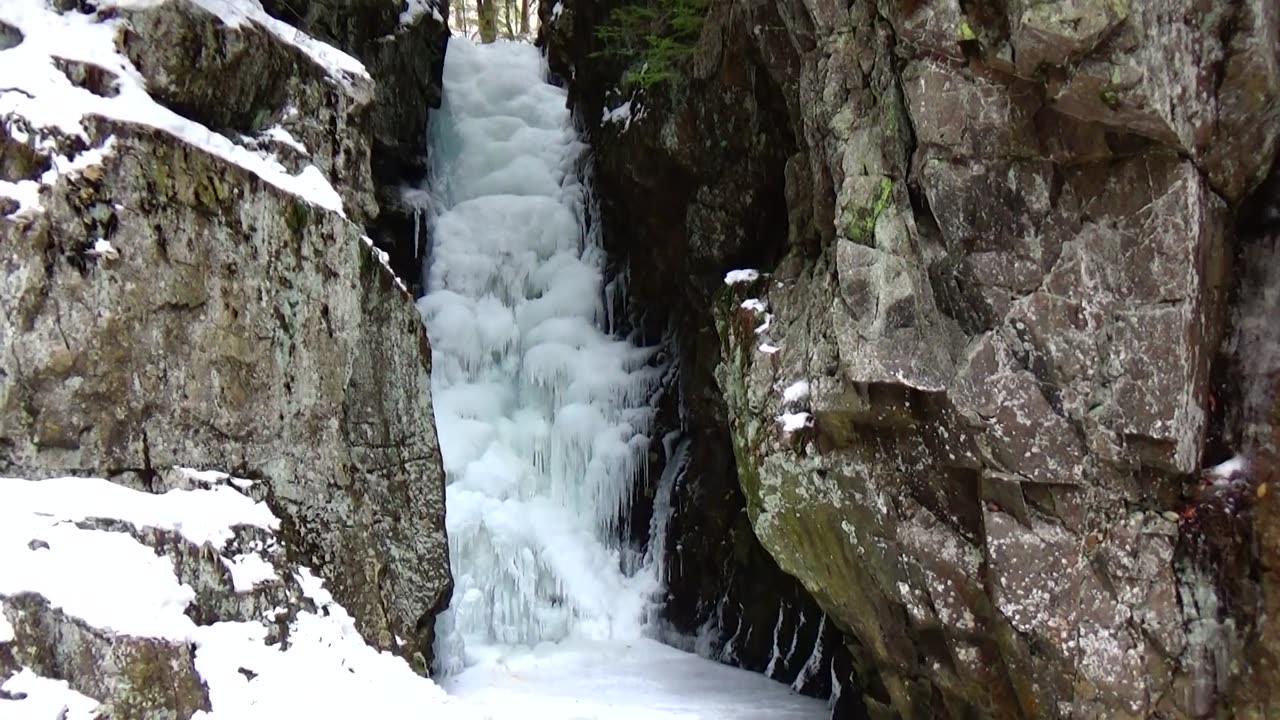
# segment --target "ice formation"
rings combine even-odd
[[[455,587],[451,608],[440,621],[439,657],[445,672],[461,668],[460,646],[529,645],[572,637],[591,640],[639,636],[647,598],[657,574],[648,570],[625,572],[618,524],[627,512],[634,480],[644,469],[653,412],[648,401],[661,372],[651,361],[655,352],[609,335],[602,251],[586,178],[587,157],[567,107],[565,91],[545,82],[546,66],[534,47],[516,42],[477,46],[457,37],[450,41],[444,75],[444,105],[432,122],[432,245],[424,263],[426,295],[418,302],[433,347],[433,391],[438,431],[447,475],[447,525]]]

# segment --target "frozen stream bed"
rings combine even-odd
[[[469,648],[480,661],[457,676],[441,681],[445,690],[485,717],[495,720],[519,719],[574,720],[658,720],[679,718],[693,720],[819,720],[828,717],[827,702],[792,693],[787,686],[751,672],[737,669],[644,638],[628,643],[569,642],[543,646],[544,650],[516,651],[505,648]]]

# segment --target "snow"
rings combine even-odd
[[[202,470],[191,468],[175,466],[175,469],[181,472],[189,479],[203,485],[214,486],[224,483],[228,483],[241,490],[247,490],[255,484],[252,480],[232,476],[224,472],[213,470]]]
[[[0,21],[17,28],[25,35],[22,43],[0,52],[0,77],[7,78],[0,92],[0,116],[17,115],[43,133],[53,132],[90,141],[81,120],[91,115],[154,128],[254,173],[267,182],[323,208],[343,214],[341,198],[316,166],[309,166],[295,176],[274,158],[259,154],[202,125],[177,114],[152,100],[139,75],[128,59],[116,52],[115,39],[123,20],[76,12],[54,13],[42,0],[8,0],[0,5]],[[301,49],[343,83],[353,76],[368,77],[359,61],[268,16],[254,0],[198,0],[198,4],[233,25],[248,21],[259,25]],[[52,184],[60,174],[100,160],[109,147],[105,146],[82,160],[55,156],[53,167],[39,181],[0,182],[0,195],[19,201],[18,215],[27,216],[39,210],[38,186]],[[115,97],[104,97],[74,85],[54,64],[54,57],[96,65],[117,77]],[[157,4],[157,0],[116,0],[114,7],[138,8]]]
[[[741,308],[760,314],[764,314],[766,311],[766,305],[758,299],[754,298],[751,298],[744,301],[740,304]]]
[[[784,432],[794,432],[807,427],[811,427],[814,423],[813,417],[808,412],[802,412],[798,413],[784,413],[777,418]]]
[[[41,209],[39,194],[41,184],[31,180],[24,180],[16,182],[0,180],[0,197],[12,199],[18,203],[18,207],[12,214],[19,219],[30,216]]]
[[[809,381],[797,381],[783,390],[783,400],[788,403],[799,402],[809,397],[811,388]]]
[[[767,354],[773,354],[779,352],[781,348],[771,343],[762,343],[757,349],[761,352]]]
[[[753,282],[759,278],[760,274],[757,270],[751,269],[740,269],[738,270],[733,270],[727,273],[724,278],[724,284],[731,285]]]
[[[737,669],[645,639],[623,644],[570,641],[548,647],[514,650],[486,657],[478,666],[442,683],[450,694],[465,700],[483,716],[513,720],[524,718],[571,718],[578,720],[825,720],[828,716],[826,701],[790,694],[785,686],[759,674]]]
[[[93,255],[99,256],[108,259],[115,259],[119,257],[119,252],[114,247],[110,241],[103,239],[96,239],[92,248],[88,252]]]
[[[173,490],[161,495],[142,493],[96,478],[60,478],[36,482],[11,478],[0,479],[0,596],[35,591],[48,599],[51,605],[98,627],[136,636],[185,640],[195,627],[183,612],[194,596],[192,589],[177,582],[171,561],[124,533],[80,528],[75,523],[94,518],[113,518],[136,526],[175,530],[197,545],[210,542],[219,547],[232,537],[231,526],[244,524],[273,529],[279,523],[264,506],[225,486],[196,491]]]
[[[198,712],[192,717],[201,720],[250,720],[286,717],[332,718],[371,717],[399,717],[418,711],[432,717],[470,718],[463,708],[454,713],[441,709],[451,703],[436,684],[413,673],[401,657],[369,647],[357,632],[352,618],[323,588],[320,581],[303,568],[297,578],[317,605],[317,612],[299,612],[291,625],[288,646],[265,644],[266,628],[260,623],[223,622],[197,629],[196,669],[208,685],[213,712]]]
[[[594,639],[638,637],[655,578],[652,572],[623,572],[617,528],[631,499],[632,482],[644,469],[654,411],[648,402],[662,371],[649,363],[655,352],[608,336],[599,223],[585,223],[594,206],[581,172],[586,146],[579,141],[563,90],[545,82],[547,71],[538,49],[528,44],[502,42],[478,47],[456,36],[450,40],[444,72],[444,101],[432,124],[433,187],[431,203],[432,246],[424,272],[427,293],[418,303],[432,343],[434,408],[448,483],[446,520],[456,586],[450,611],[439,623],[441,668],[457,672],[465,663],[463,652],[493,645],[533,644],[574,636]]]
[[[551,17],[552,22],[558,20],[563,11],[563,1],[558,0],[552,8]]]
[[[230,558],[223,558],[223,562],[231,574],[234,588],[236,592],[248,592],[253,590],[255,586],[261,583],[276,580],[276,569],[257,553],[246,553]]]
[[[444,23],[444,19],[437,7],[435,0],[405,0],[406,8],[399,16],[399,23],[402,27],[411,25],[420,17],[429,12],[437,22]]]
[[[634,97],[615,108],[610,109],[606,107],[603,111],[602,124],[616,123],[622,125],[623,132],[629,129],[632,123],[645,116],[645,108],[636,106]]]
[[[0,716],[8,720],[93,720],[98,717],[95,711],[100,703],[69,688],[67,681],[44,679],[25,667],[0,685],[0,690],[16,699],[0,699]]]
[[[292,148],[303,156],[310,156],[309,150],[300,142],[286,129],[281,126],[277,125],[266,130],[264,134],[278,142]]]
[[[197,546],[210,541],[219,547],[232,537],[231,526],[250,525],[273,530],[280,524],[264,503],[254,501],[226,485],[199,491],[174,490],[158,495],[138,492],[103,479],[67,477],[33,482],[21,479],[0,478],[0,496],[6,500],[0,511],[0,518],[18,520],[28,515],[46,519],[52,524],[61,521],[77,522],[91,518],[115,518],[139,527],[152,527],[176,531]]]
[[[1210,468],[1206,471],[1209,475],[1217,480],[1222,481],[1229,480],[1236,476],[1246,473],[1248,469],[1248,464],[1246,458],[1242,456],[1236,456],[1224,462]]]
[[[33,508],[17,508],[7,503],[0,516],[0,596],[31,592],[42,594],[51,605],[96,627],[140,637],[186,640],[194,626],[183,612],[195,595],[191,588],[178,584],[171,561],[123,533],[83,529]],[[0,488],[7,501],[10,488]]]
[[[350,615],[336,603],[318,578],[302,567],[295,576],[317,611],[299,611],[291,623],[288,644],[266,645],[267,629],[261,622],[222,622],[199,627],[184,613],[195,592],[176,578],[172,561],[124,532],[84,529],[72,523],[87,518],[114,518],[140,526],[174,528],[194,542],[212,541],[217,549],[235,524],[246,523],[268,528],[279,525],[263,506],[226,485],[152,495],[91,478],[64,478],[42,481],[0,479],[0,596],[24,592],[38,592],[54,606],[94,627],[122,635],[194,643],[196,670],[209,689],[213,710],[194,715],[203,720],[247,720],[287,717],[335,718],[397,716],[427,708],[432,717],[471,718],[464,708],[456,712],[430,711],[452,704],[437,685],[415,674],[402,658],[374,649],[362,640]],[[96,702],[68,690],[66,684],[22,672],[4,682],[4,691],[28,693],[24,700],[0,701],[0,717],[54,718],[67,705],[75,717],[89,717]],[[231,570],[237,592],[276,574],[257,552],[222,559]],[[0,641],[12,640],[13,630],[7,621],[0,623]],[[212,473],[192,470],[191,474],[209,480]]]
[[[397,287],[404,292],[409,292],[403,281],[394,271],[390,263],[390,255],[376,246],[372,238],[367,236],[362,236],[362,240],[378,261],[387,271],[391,276]]]
[[[334,47],[309,36],[290,25],[269,15],[263,8],[259,0],[190,0],[194,4],[213,14],[229,27],[237,27],[245,23],[255,24],[267,30],[281,40],[300,49],[318,65],[326,69],[329,75],[340,82],[349,83],[351,77],[366,79],[370,77],[361,62],[354,57]],[[106,4],[122,8],[155,6],[158,0],[114,0]]]
[[[0,600],[0,643],[12,642],[15,636],[13,627],[4,615],[4,603]]]

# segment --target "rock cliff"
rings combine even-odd
[[[844,634],[852,664],[839,713],[849,717],[1198,717],[1217,712],[1262,718],[1276,711],[1249,644],[1275,648],[1259,619],[1276,591],[1252,545],[1268,553],[1271,466],[1255,454],[1274,430],[1274,366],[1240,368],[1230,337],[1277,324],[1266,280],[1239,283],[1269,251],[1266,231],[1241,229],[1275,157],[1280,124],[1280,14],[1270,2],[865,2],[712,0],[681,77],[643,89],[618,86],[625,59],[611,61],[600,36],[612,6],[563,0],[545,15],[544,41],[590,127],[608,237],[627,264],[631,295],[655,328],[670,320],[676,329],[692,455],[676,495],[669,563],[703,580],[673,578],[670,619],[686,633],[711,617],[717,595],[749,608],[750,633],[766,635],[782,596],[810,596]],[[804,590],[777,583],[739,599],[714,569],[739,561],[766,577],[774,562]],[[701,527],[713,541],[680,543],[681,527]],[[740,501],[755,538],[726,520]],[[1247,407],[1238,390],[1248,376],[1261,388]],[[768,557],[746,551],[758,540]]]
[[[277,570],[299,565],[315,568],[371,646],[400,653],[423,673],[430,663],[434,613],[447,601],[451,586],[443,521],[443,475],[431,412],[429,347],[411,296],[366,233],[379,234],[381,213],[424,157],[426,113],[438,94],[444,6],[386,0],[272,4],[185,1],[88,3],[21,0],[0,9],[0,265],[0,475],[38,479],[62,476],[99,477],[155,494],[186,483],[173,467],[216,470],[255,481],[255,491],[280,520]],[[49,631],[73,621],[34,610],[40,599],[4,602],[21,638],[32,621]],[[81,664],[51,660],[75,689],[101,700]],[[220,552],[160,539],[151,545],[176,562]],[[184,718],[201,703],[181,693],[157,704]],[[195,606],[200,613],[227,599],[214,588]],[[274,600],[296,607],[301,596],[294,587]]]

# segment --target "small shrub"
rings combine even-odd
[[[641,0],[649,4],[624,5],[611,11],[606,22],[598,27],[595,33],[603,48],[595,54],[627,64],[622,78],[625,86],[646,89],[678,77],[688,61],[701,31],[709,0]]]

